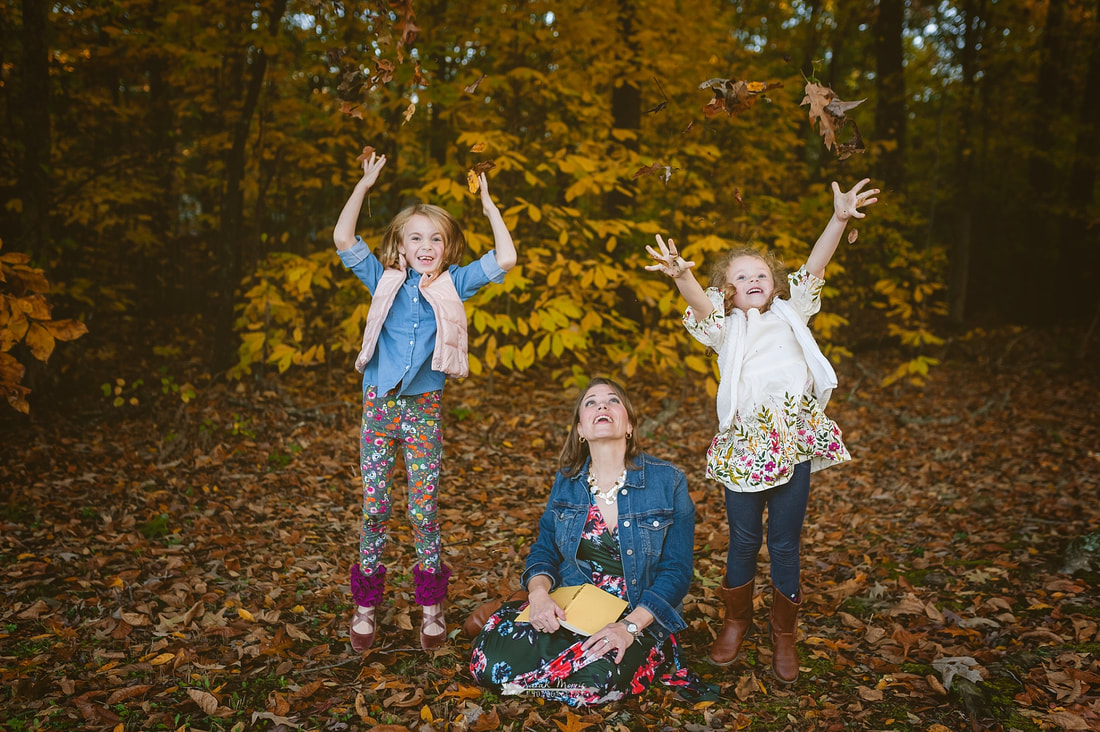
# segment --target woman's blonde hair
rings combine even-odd
[[[398,266],[400,253],[399,248],[403,241],[405,227],[413,216],[421,215],[429,219],[443,237],[444,248],[439,271],[443,271],[452,265],[461,263],[466,251],[466,242],[465,237],[456,219],[446,210],[438,206],[425,203],[418,203],[407,207],[396,214],[384,230],[377,254],[379,260],[385,268],[394,268]]]
[[[634,406],[622,386],[609,378],[597,377],[590,380],[578,397],[573,412],[569,432],[563,445],[559,458],[559,469],[565,476],[572,477],[580,472],[590,454],[588,444],[579,437],[576,427],[579,422],[581,409],[587,395],[594,386],[603,385],[609,386],[621,400],[633,430],[626,436],[626,452],[625,457],[626,467],[633,469],[637,468],[635,459],[642,453],[638,433],[638,422]]]
[[[736,291],[734,285],[727,280],[728,270],[733,261],[741,257],[748,256],[758,258],[769,267],[774,281],[773,301],[776,297],[790,298],[790,288],[788,278],[788,271],[781,261],[770,252],[746,246],[732,248],[712,266],[709,286],[717,288],[724,294],[725,314],[729,314],[734,307],[733,302],[733,297]]]

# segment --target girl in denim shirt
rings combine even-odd
[[[465,238],[455,219],[441,207],[418,203],[399,212],[384,230],[377,256],[354,232],[363,201],[387,161],[373,152],[363,162],[363,174],[341,212],[333,236],[340,258],[371,292],[372,298],[356,368],[363,373],[363,411],[360,439],[360,467],[363,483],[363,506],[358,560],[351,567],[351,589],[356,606],[349,629],[352,649],[363,652],[373,644],[377,629],[376,609],[383,595],[386,568],[381,561],[391,509],[391,480],[398,447],[404,451],[408,490],[408,510],[418,562],[413,568],[416,602],[424,608],[419,640],[424,649],[436,647],[447,639],[443,605],[451,570],[441,562],[441,541],[437,513],[437,495],[442,453],[441,396],[446,377],[465,377],[468,372],[466,323],[463,302],[491,281],[500,282],[516,262],[516,252],[510,233],[489,194],[484,173],[479,178],[482,205],[495,237],[495,249],[468,265],[459,266],[466,250]]]
[[[702,683],[684,663],[675,634],[685,628],[681,604],[693,577],[694,508],[683,472],[672,465],[641,452],[635,433],[636,414],[623,389],[612,380],[594,378],[575,405],[571,430],[560,454],[560,466],[539,524],[539,535],[528,556],[522,580],[530,602],[507,602],[488,618],[472,646],[471,671],[478,681],[507,693],[531,693],[577,706],[602,703],[642,692],[657,678],[691,700],[716,699],[714,689]],[[624,615],[586,638],[560,625],[566,614],[548,594],[555,587],[591,583],[629,602]],[[516,617],[529,604],[529,622],[517,622]]]
[[[775,258],[750,248],[732,249],[716,266],[706,291],[690,272],[695,263],[682,260],[673,241],[657,237],[658,250],[646,247],[657,263],[646,268],[671,276],[689,307],[682,318],[690,334],[717,354],[720,373],[717,401],[719,429],[707,454],[707,476],[723,484],[730,537],[726,571],[721,590],[725,606],[725,622],[709,652],[711,661],[723,667],[736,661],[742,641],[751,630],[756,559],[763,541],[763,512],[768,511],[767,537],[773,587],[769,624],[773,650],[772,670],[779,682],[795,682],[799,664],[795,643],[800,596],[800,536],[808,502],[811,472],[850,459],[839,428],[823,411],[837,378],[806,325],[812,315],[818,312],[825,268],[835,251],[849,219],[866,215],[857,209],[877,202],[878,189],[861,190],[870,180],[864,179],[846,193],[833,181],[834,214],[816,242],[804,266],[787,278]]]

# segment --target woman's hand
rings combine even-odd
[[[865,178],[857,183],[850,191],[842,192],[837,182],[833,180],[832,187],[834,198],[834,208],[836,217],[840,221],[846,221],[851,218],[863,218],[866,214],[858,210],[858,208],[871,205],[878,201],[876,197],[880,189],[871,189],[861,193],[860,191],[871,179]]]
[[[609,624],[590,636],[582,645],[582,650],[589,656],[601,657],[613,650],[615,654],[613,661],[617,664],[621,663],[628,647],[634,642],[635,638],[622,622],[617,621]]]
[[[529,592],[529,623],[540,632],[552,633],[560,628],[560,620],[565,618],[565,611],[552,600],[546,590]]]
[[[378,154],[372,151],[370,155],[363,160],[363,177],[360,182],[369,187],[373,187],[382,169],[386,163],[386,156]]]
[[[669,239],[666,243],[658,233],[656,239],[659,251],[648,245],[646,246],[646,250],[657,263],[644,267],[648,271],[659,271],[674,279],[679,277],[696,265],[694,262],[684,260],[679,254],[673,240]]]

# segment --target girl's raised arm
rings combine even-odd
[[[870,189],[861,193],[861,189],[871,181],[868,177],[857,183],[850,191],[842,192],[837,182],[833,180],[832,187],[834,198],[834,213],[813,248],[806,262],[806,270],[819,279],[823,279],[825,268],[835,252],[847,223],[850,218],[863,218],[866,214],[858,210],[858,208],[876,203],[879,189]]]
[[[494,203],[488,191],[486,173],[481,173],[479,177],[480,187],[480,194],[484,212],[490,222],[494,237],[495,255],[498,266],[506,272],[512,269],[517,261],[517,252],[511,235],[497,207]]]
[[[713,312],[713,306],[691,270],[695,266],[694,262],[684,260],[679,254],[673,240],[669,239],[667,243],[658,233],[656,240],[659,250],[647,245],[646,250],[657,263],[644,267],[649,271],[658,271],[672,278],[685,301],[692,309],[696,320],[703,320]]]
[[[363,176],[357,183],[352,193],[343,208],[334,229],[333,236],[334,242],[338,250],[343,251],[349,249],[354,245],[356,240],[355,229],[363,201],[367,193],[374,184],[386,162],[386,155],[377,155],[373,152],[363,162]]]

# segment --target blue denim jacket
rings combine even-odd
[[[695,507],[689,495],[685,473],[669,463],[644,454],[636,459],[639,470],[628,470],[626,481],[619,495],[618,536],[630,609],[644,606],[657,620],[645,630],[660,640],[687,627],[682,617],[682,601],[693,578]],[[589,563],[577,559],[577,553],[591,500],[587,477],[589,466],[587,462],[577,476],[567,477],[558,472],[539,525],[539,534],[529,553],[522,581],[524,588],[535,575],[547,575],[554,587],[591,582],[592,569]]]
[[[410,268],[405,283],[395,299],[383,325],[375,352],[363,371],[362,388],[373,385],[384,394],[400,383],[399,394],[407,396],[420,394],[444,388],[446,375],[431,368],[437,328],[434,309],[419,293],[420,274]],[[479,259],[461,267],[453,265],[449,269],[460,298],[465,302],[489,282],[503,282],[505,273],[496,262],[495,251],[489,251]],[[356,242],[350,249],[337,252],[345,267],[353,272],[373,294],[383,271],[382,264],[361,238],[357,237]]]

